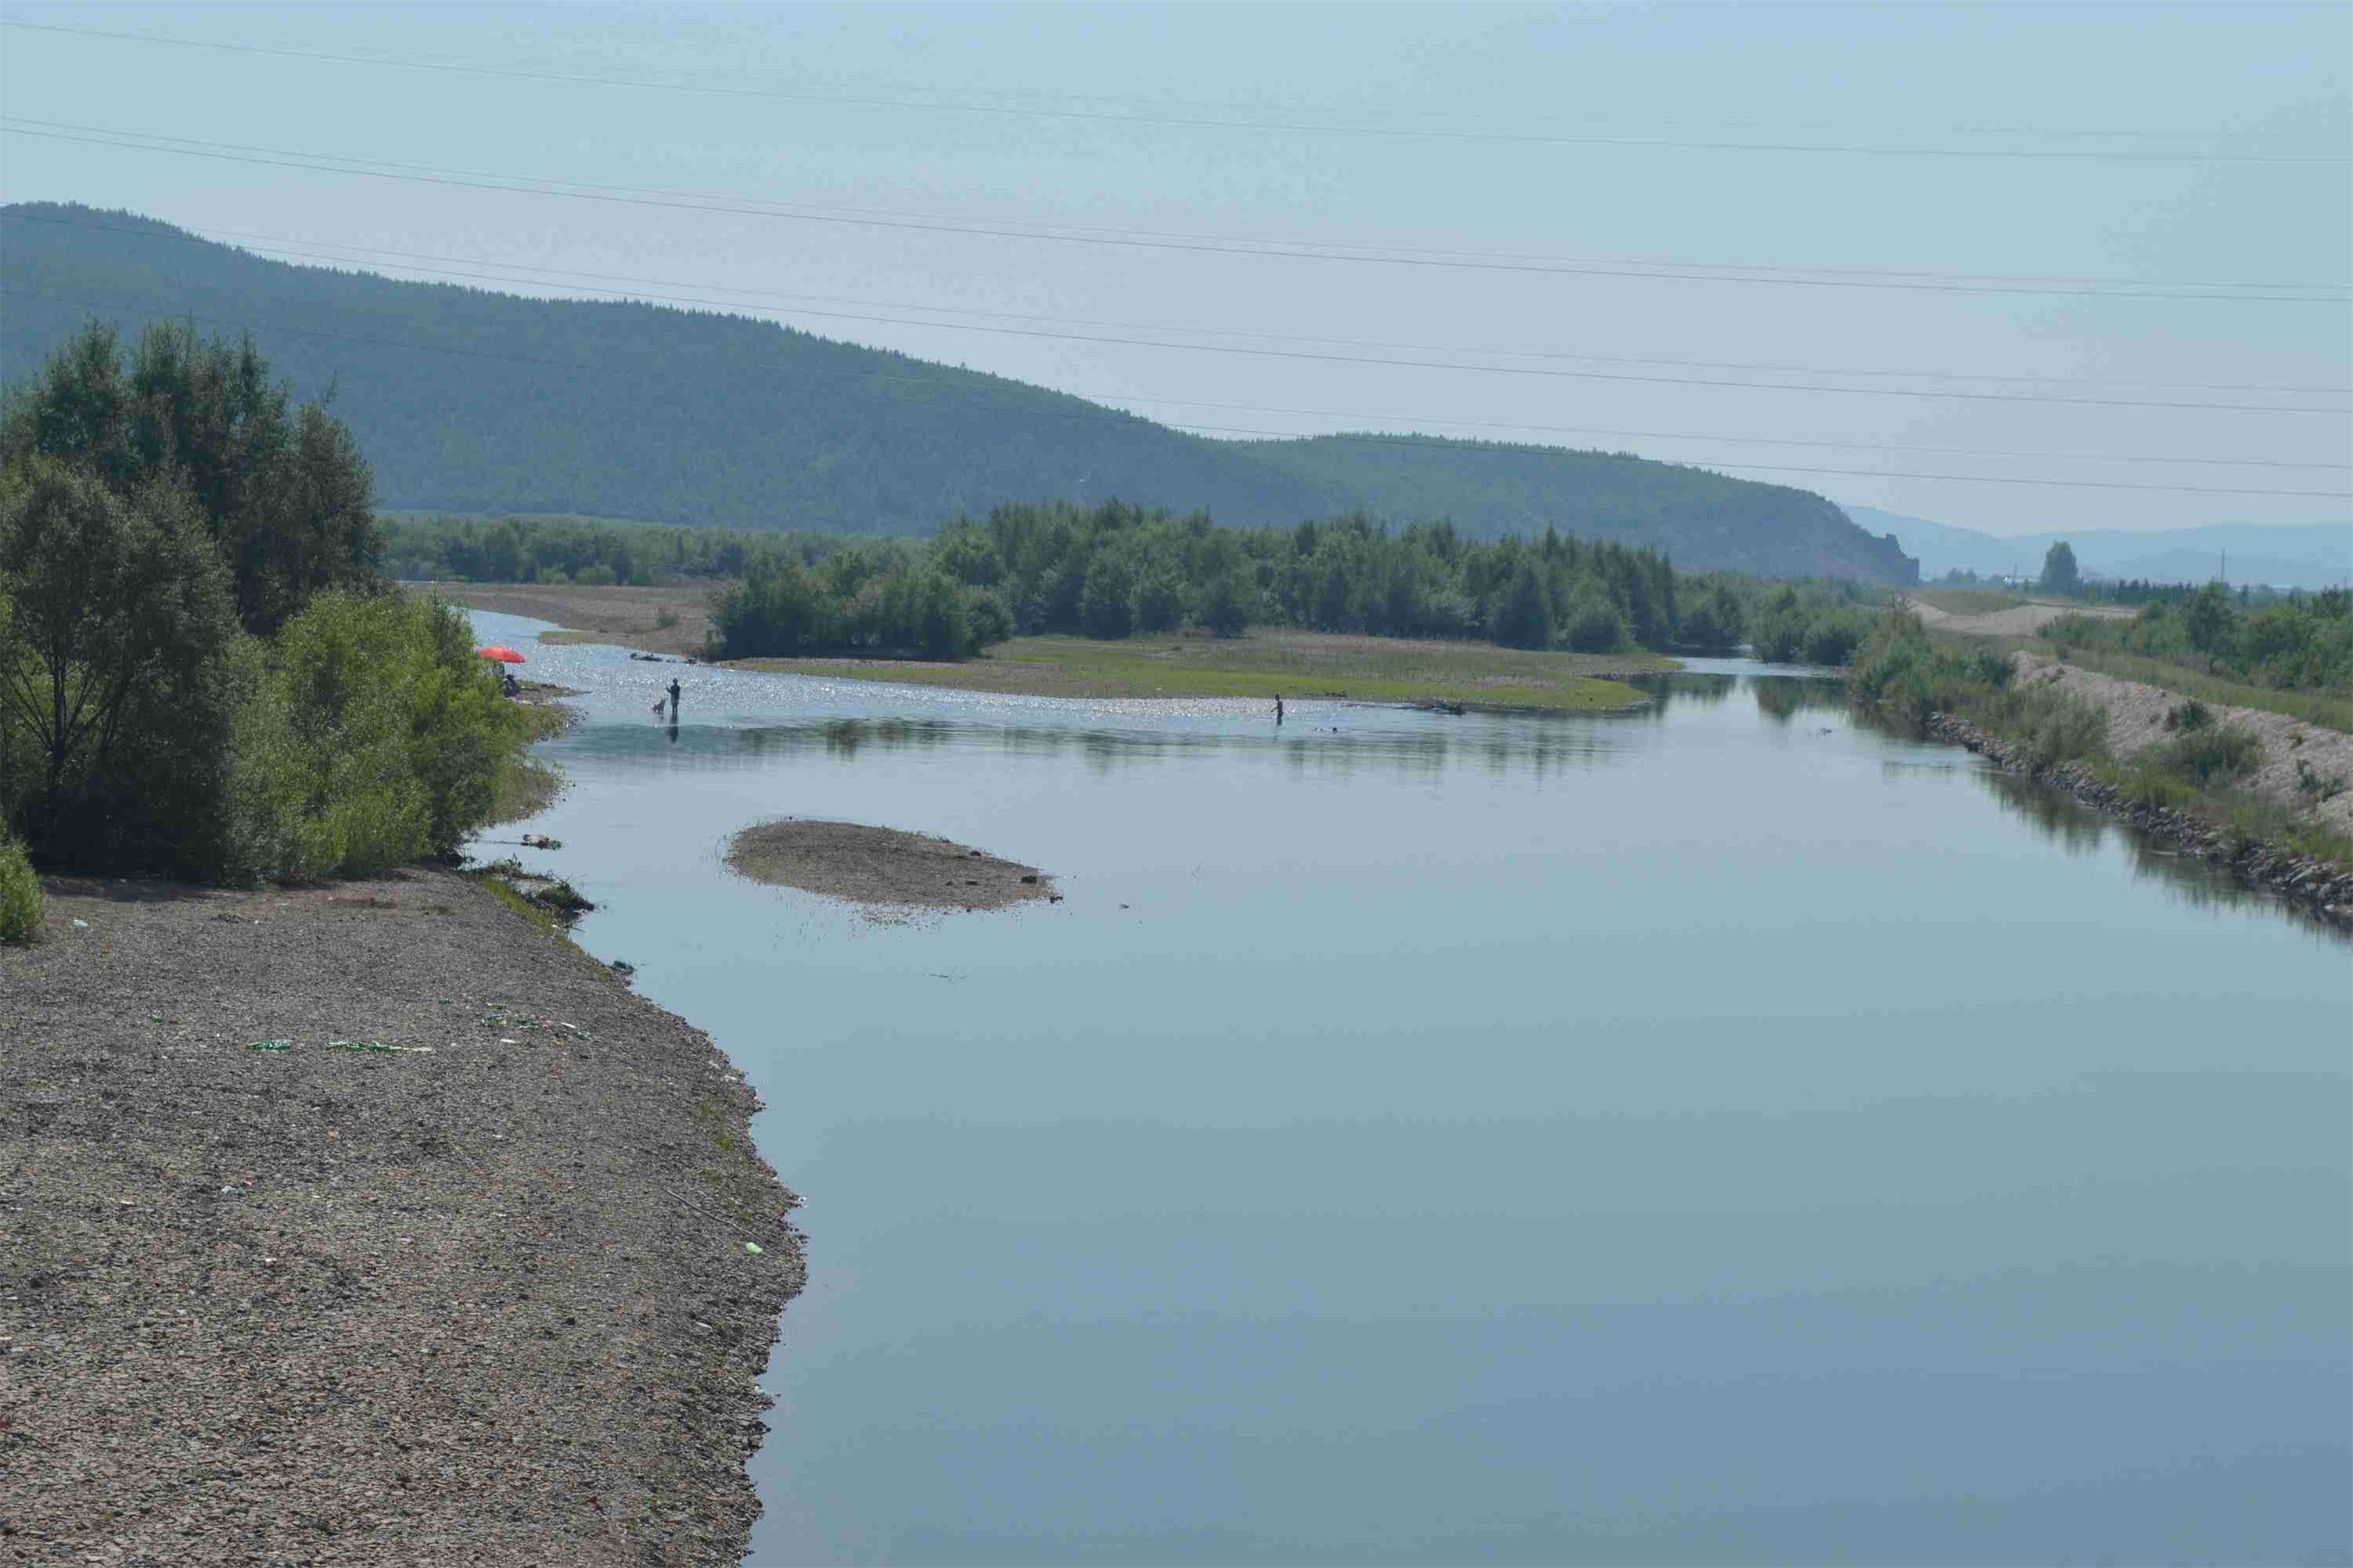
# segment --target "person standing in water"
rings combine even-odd
[[[1282,723],[1284,716],[1284,707],[1282,696],[1278,693],[1275,697],[1274,717],[1279,727]]]
[[[679,681],[673,677],[668,687],[669,715],[672,723],[676,722],[679,716],[681,690]]]

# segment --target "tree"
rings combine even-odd
[[[2218,582],[2209,582],[2189,597],[2186,612],[2186,632],[2192,648],[2211,656],[2227,655],[2235,644],[2240,627],[2240,617],[2228,586]]]
[[[2072,597],[2081,595],[2082,584],[2075,557],[2068,542],[2062,541],[2053,543],[2046,554],[2040,584],[2043,592]]]
[[[269,381],[269,367],[250,339],[200,341],[192,325],[162,323],[148,327],[126,362],[113,328],[93,323],[48,359],[37,379],[13,397],[0,441],[0,460],[16,463],[38,456],[77,462],[126,500],[165,479],[185,487],[228,571],[238,618],[251,632],[271,633],[322,587],[370,587],[378,574],[382,547],[374,509],[372,475],[348,427],[315,402],[294,407],[288,386]]]
[[[13,737],[0,751],[28,752],[38,771],[6,801],[40,860],[65,865],[132,864],[153,869],[213,870],[221,864],[227,832],[223,806],[235,698],[230,657],[237,637],[224,569],[187,493],[173,483],[151,481],[125,499],[91,468],[37,458],[8,474],[0,496],[0,725]]]
[[[1563,618],[1562,639],[1574,651],[1593,653],[1619,651],[1629,640],[1628,620],[1593,578],[1580,579],[1572,592]]]
[[[1506,584],[1493,617],[1493,639],[1501,646],[1535,649],[1544,648],[1551,639],[1552,608],[1546,585],[1531,563],[1525,558],[1519,561]]]
[[[1196,611],[1197,620],[1220,638],[1239,637],[1251,625],[1259,595],[1245,569],[1238,566],[1212,576],[1203,587]]]

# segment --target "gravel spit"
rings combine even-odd
[[[250,893],[52,879],[44,942],[0,949],[0,1562],[698,1565],[738,1563],[758,1509],[744,1464],[764,1435],[758,1377],[805,1270],[791,1195],[750,1149],[754,1092],[701,1032],[629,993],[617,975],[459,875],[417,869],[369,882]]]

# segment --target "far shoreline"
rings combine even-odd
[[[1644,650],[1613,655],[1523,650],[1491,645],[1261,628],[1230,640],[1195,631],[1103,641],[1067,636],[1018,637],[970,661],[946,663],[881,658],[833,657],[710,661],[713,668],[934,687],[994,694],[1081,699],[1166,700],[1339,700],[1460,712],[1610,714],[1638,710],[1651,700],[1622,679],[1680,670],[1681,660]],[[481,584],[416,583],[406,585],[469,608],[551,621],[564,629],[546,641],[605,643],[698,662],[709,627],[702,588]]]

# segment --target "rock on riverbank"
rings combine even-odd
[[[187,1563],[720,1564],[740,1560],[757,1506],[743,1462],[763,1434],[758,1377],[804,1270],[790,1195],[750,1150],[754,1093],[699,1031],[639,998],[570,942],[535,929],[469,879],[421,869],[375,882],[247,895],[151,885],[51,883],[45,942],[0,959],[0,1560]]]

